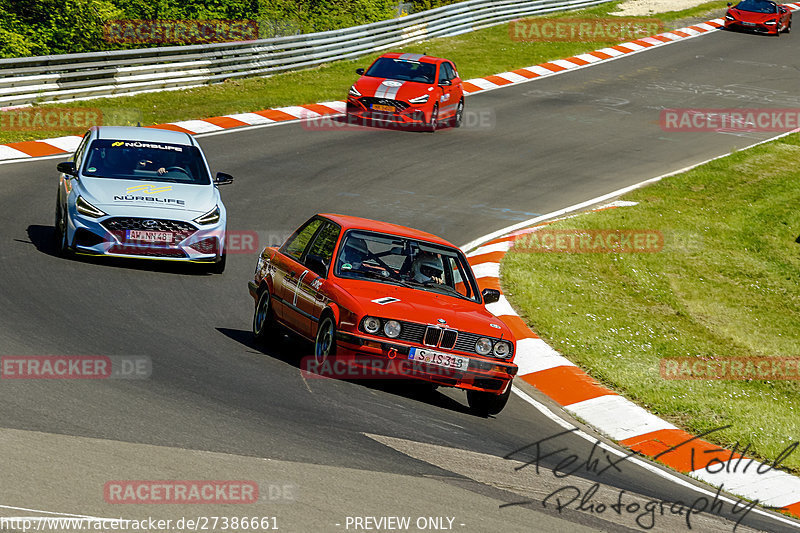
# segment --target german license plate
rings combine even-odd
[[[160,243],[173,243],[173,234],[169,232],[149,231],[137,230],[126,230],[126,240]]]
[[[409,351],[409,359],[414,361],[423,362],[438,366],[467,371],[470,359],[460,356],[426,349],[412,348]]]
[[[395,107],[386,105],[377,104],[373,104],[371,109],[378,111],[391,112],[391,113],[395,112]]]
[[[741,24],[745,25],[750,26],[756,26],[756,24],[751,22],[744,22]]]

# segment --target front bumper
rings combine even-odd
[[[760,23],[753,23],[753,26],[742,21],[736,20],[731,21],[729,20],[725,20],[724,27],[729,30],[743,31],[767,34],[777,34],[780,27],[780,23],[772,25],[768,25]]]
[[[448,368],[409,359],[410,348],[427,348],[423,346],[415,346],[343,332],[338,332],[337,337],[337,352],[336,359],[347,363],[351,373],[347,378],[376,379],[391,377],[395,378],[424,380],[439,385],[469,390],[485,391],[497,394],[504,393],[519,368],[512,362],[497,360],[489,360],[458,352],[452,354],[469,358],[469,367],[465,370]]]
[[[346,108],[346,113],[349,118],[355,118],[368,123],[372,122],[380,124],[387,123],[398,125],[420,126],[428,123],[432,112],[432,107],[427,104],[421,106],[409,105],[406,109],[396,112],[376,111],[369,109],[357,99],[353,97],[348,97]],[[430,106],[431,109],[425,109]]]
[[[73,204],[69,208],[69,215],[67,219],[67,235],[73,251],[79,254],[98,256],[109,256],[134,259],[156,259],[160,260],[208,263],[218,261],[224,251],[226,226],[224,216],[216,223],[202,226],[177,216],[179,213],[164,213],[157,217],[145,217],[110,215],[97,218],[88,217],[77,212]],[[166,231],[172,234],[173,243],[147,242],[127,239],[127,229],[110,229],[116,227],[126,227],[111,224],[120,219],[135,221],[140,220],[152,220],[174,223],[165,225],[175,231]]]

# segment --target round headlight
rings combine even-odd
[[[367,316],[363,322],[363,327],[367,333],[373,334],[377,333],[380,329],[381,324],[379,319],[371,316]]]
[[[475,348],[477,353],[481,355],[489,355],[492,350],[492,343],[490,339],[486,338],[480,338],[476,343]]]
[[[384,325],[384,332],[388,337],[393,338],[398,337],[401,331],[401,327],[398,321],[392,320],[388,320]]]
[[[494,355],[499,358],[505,358],[509,357],[511,352],[511,348],[510,344],[504,341],[498,341],[495,345],[493,351]]]

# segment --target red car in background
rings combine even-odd
[[[362,75],[349,90],[346,112],[349,119],[360,119],[364,121],[421,127],[432,132],[445,122],[457,128],[461,125],[464,107],[464,98],[462,81],[452,61],[425,55],[406,53],[387,53],[376,59],[368,69],[357,69],[356,73]]]
[[[731,3],[727,3],[729,7],[724,19],[724,25],[726,29],[737,30],[744,30],[780,36],[781,31],[791,32],[791,25],[792,13],[788,6],[778,4],[769,0],[743,0],[733,7]]]
[[[278,323],[314,343],[314,352],[301,360],[301,370],[332,377],[373,379],[395,377],[426,381],[436,385],[466,389],[470,409],[482,416],[499,413],[506,404],[518,366],[513,362],[516,344],[510,329],[484,307],[499,300],[500,292],[491,288],[480,291],[463,251],[434,235],[397,225],[348,216],[323,214],[313,216],[289,237],[280,248],[266,247],[259,257],[253,280],[249,282],[249,291],[255,302],[253,332],[258,341],[270,337]],[[330,375],[342,361],[348,366],[337,375]]]

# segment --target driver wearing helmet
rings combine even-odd
[[[362,269],[362,265],[369,255],[369,251],[365,242],[362,238],[350,236],[346,241],[342,251],[341,258],[342,270],[352,270],[356,271]]]
[[[442,264],[441,258],[437,255],[427,252],[421,252],[414,260],[411,271],[412,277],[414,281],[421,283],[433,282],[439,284],[444,284],[443,274],[444,270]]]

